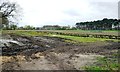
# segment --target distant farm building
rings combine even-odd
[[[45,27],[44,25],[42,29],[47,30],[55,30],[61,28],[60,26],[56,25],[45,25]]]

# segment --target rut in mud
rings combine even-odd
[[[53,70],[57,69],[64,70],[68,70],[73,69],[71,70],[78,69],[76,70],[81,69],[81,67],[86,65],[89,64],[89,65],[93,63],[95,61],[95,57],[97,57],[97,55],[107,55],[111,54],[113,50],[118,50],[119,46],[120,47],[119,43],[113,42],[105,42],[87,43],[80,43],[78,44],[68,43],[64,41],[67,39],[54,37],[40,36],[32,37],[22,36],[11,34],[9,35],[5,35],[9,38],[11,38],[16,41],[17,41],[22,44],[21,45],[11,42],[9,42],[9,46],[5,45],[2,48],[2,56],[12,57],[12,61],[7,62],[3,63],[2,69],[24,69],[30,70],[28,69],[37,70],[42,70],[40,69],[49,70]],[[16,57],[20,56],[25,59],[25,61],[19,62],[19,58]],[[33,66],[34,64],[34,68]]]
[[[16,55],[23,54],[27,55],[31,54],[30,55],[33,53],[38,52],[42,52],[49,49],[58,47],[63,46],[69,45],[69,44],[64,42],[64,39],[60,38],[54,38],[50,37],[52,38],[48,37],[28,37],[24,36],[10,35],[9,37],[13,39],[13,40],[18,42],[22,44],[20,45],[18,44],[13,42],[9,42],[9,46],[8,46],[5,44],[2,48],[2,55],[6,55],[4,56],[9,55],[7,56]]]

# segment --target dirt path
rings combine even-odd
[[[102,57],[105,55],[113,54],[112,53],[113,50],[117,50],[120,46],[118,43],[112,42],[105,42],[87,43],[81,43],[77,44],[67,43],[66,44],[65,39],[61,38],[49,37],[32,37],[20,36],[11,34],[11,35],[8,36],[9,39],[9,37],[16,41],[17,41],[23,44],[23,45],[20,46],[20,45],[13,43],[9,43],[9,45],[7,48],[6,46],[2,47],[3,51],[2,62],[2,69],[6,69],[15,70],[13,69],[20,70],[79,70],[83,69],[84,66],[93,64],[96,60],[96,57]]]
[[[99,57],[96,55],[86,55],[78,54],[78,56],[76,56],[69,58],[69,55],[65,54],[58,55],[60,54],[56,55],[54,54],[56,53],[51,53],[45,57],[43,56],[42,55],[39,59],[33,60],[30,62],[23,62],[19,63],[21,69],[24,70],[77,70],[75,69],[79,70],[80,69],[81,70],[83,66],[92,64],[95,60],[95,57]],[[60,56],[63,55],[64,55],[64,57]]]

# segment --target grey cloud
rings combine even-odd
[[[92,7],[95,8],[99,13],[99,15],[106,16],[113,18],[117,18],[118,16],[118,3],[116,2],[94,2],[90,4],[94,6]]]

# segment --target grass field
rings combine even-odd
[[[85,37],[71,36],[67,35],[63,35],[53,34],[49,33],[49,30],[48,33],[43,32],[45,31],[40,31],[26,30],[5,30],[4,29],[3,34],[8,33],[12,33],[25,36],[48,36],[55,37],[59,37],[67,39],[70,39],[77,42],[90,42],[103,41],[115,41],[116,42],[120,40],[115,39],[111,39],[99,38]],[[70,30],[68,31],[73,33],[78,32],[83,32],[81,33],[87,32],[91,32],[89,31],[75,30]],[[66,32],[69,33],[67,31],[69,30],[55,30],[55,31],[59,32],[57,31],[62,32]],[[116,33],[118,31],[109,31],[112,32]],[[67,40],[67,42],[72,42],[68,40]],[[107,30],[106,32],[108,32]],[[51,30],[50,29],[50,31],[51,31]],[[53,31],[54,33],[54,30]]]
[[[119,30],[42,30],[44,31],[53,32],[57,32],[68,33],[72,33],[77,34],[75,33],[80,34],[96,34],[109,35],[113,35],[118,36],[118,34]]]
[[[70,39],[77,42],[90,42],[103,41],[112,41],[116,42],[120,40],[109,39],[97,38],[85,37],[79,37],[73,36],[61,35],[51,35],[53,34],[47,36],[58,37],[65,38],[66,39]],[[67,40],[67,42],[71,42],[68,40]]]

